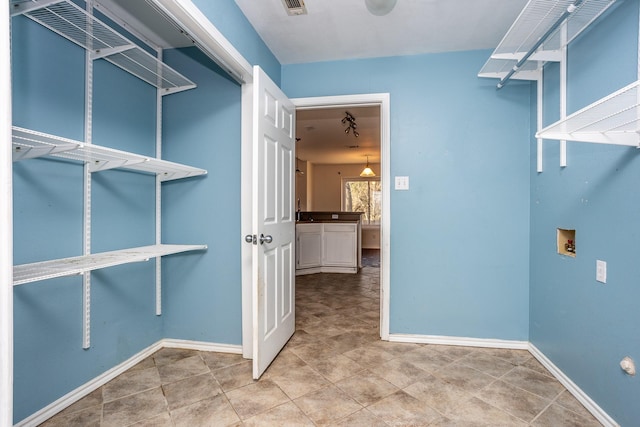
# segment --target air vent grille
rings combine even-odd
[[[282,0],[283,4],[288,15],[300,15],[307,14],[307,10],[303,0]]]

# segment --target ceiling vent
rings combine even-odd
[[[303,0],[282,0],[283,4],[288,15],[292,16],[297,15],[303,15],[307,14],[307,10]]]

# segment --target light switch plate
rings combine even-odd
[[[605,261],[597,260],[596,263],[596,279],[597,281],[602,283],[606,283],[607,273],[607,266]]]
[[[395,179],[395,190],[409,190],[409,177],[407,176],[396,176]]]

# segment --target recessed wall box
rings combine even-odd
[[[557,250],[558,254],[574,257],[576,256],[576,231],[571,229],[567,229],[557,228]]]

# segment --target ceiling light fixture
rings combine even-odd
[[[372,177],[376,176],[376,175],[371,168],[370,169],[368,158],[368,154],[367,156],[367,161],[366,166],[360,174],[361,177]]]
[[[347,111],[345,113],[345,117],[341,120],[342,124],[347,124],[347,127],[344,132],[348,135],[352,130],[355,137],[359,137],[359,132],[355,129],[357,129],[356,118]]]
[[[397,0],[365,0],[365,4],[370,13],[377,16],[382,16],[387,14],[391,12],[391,10],[395,7]]]

